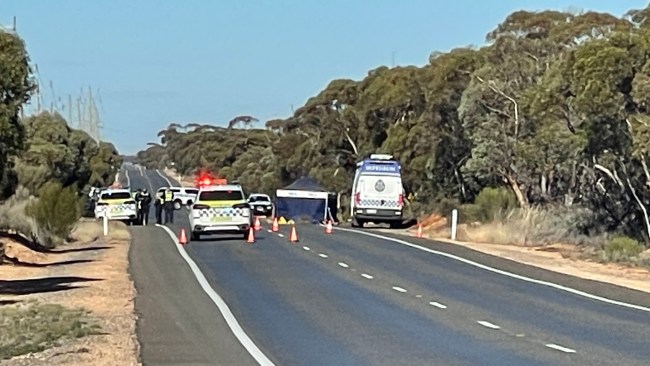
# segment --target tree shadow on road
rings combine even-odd
[[[100,279],[72,276],[63,276],[61,277],[48,277],[23,280],[0,280],[0,295],[23,295],[41,293],[47,293],[63,291],[78,288],[82,288],[86,286],[75,285],[75,283],[91,282],[96,281],[102,281]]]

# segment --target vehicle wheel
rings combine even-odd
[[[246,232],[245,230],[242,234],[243,239],[246,241],[248,240],[248,229]]]
[[[193,203],[190,199],[189,201],[188,201],[186,206],[188,210],[192,208],[191,207]]]
[[[359,220],[355,218],[353,218],[352,221],[351,226],[355,228],[362,227],[363,227],[363,221]]]
[[[198,241],[200,238],[200,234],[196,233],[197,232],[192,231],[190,237],[191,235],[190,240],[193,241]]]
[[[174,208],[175,210],[179,210],[180,209],[182,205],[181,201],[175,201],[174,204]]]

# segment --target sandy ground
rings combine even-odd
[[[643,268],[639,268],[612,263],[604,264],[578,258],[577,251],[574,246],[558,244],[539,247],[524,247],[512,245],[502,245],[453,241],[448,238],[433,234],[431,235],[424,234],[423,237],[453,245],[460,245],[477,251],[541,268],[582,278],[599,281],[650,293],[650,270]],[[378,230],[412,237],[416,236],[417,229],[401,230],[378,229]],[[650,255],[649,251],[643,255]]]
[[[99,321],[102,334],[85,337],[39,353],[21,356],[0,362],[0,365],[14,366],[23,365],[98,365],[140,365],[138,359],[139,347],[135,334],[135,323],[136,319],[134,308],[135,289],[127,271],[130,236],[126,226],[121,223],[110,223],[109,236],[104,238],[101,231],[101,224],[93,221],[81,221],[73,233],[76,242],[56,249],[56,253],[36,253],[18,244],[9,242],[7,249],[7,256],[17,258],[22,262],[31,264],[12,264],[0,266],[0,278],[7,280],[30,280],[49,278],[53,281],[68,276],[78,277],[51,292],[42,289],[36,293],[21,295],[0,295],[0,300],[12,300],[21,301],[32,299],[47,303],[56,303],[69,308],[83,308],[91,311],[91,315]]]
[[[166,169],[162,171],[165,174],[169,177],[171,177],[177,180],[178,181],[180,177],[181,179],[179,183],[183,186],[186,187],[194,187],[194,178],[191,176],[179,176],[177,172],[173,169]]]

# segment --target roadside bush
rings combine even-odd
[[[460,210],[466,221],[477,221],[486,223],[506,216],[519,206],[515,196],[508,188],[502,187],[495,188],[491,187],[486,187],[480,191],[473,204],[463,205]]]
[[[80,213],[79,200],[73,186],[63,188],[61,184],[57,182],[49,182],[40,190],[38,199],[32,203],[27,208],[27,212],[30,216],[34,217],[37,223],[53,234],[62,239],[67,239],[74,225],[80,217]]]
[[[629,237],[622,235],[617,235],[608,240],[604,247],[604,259],[608,261],[618,262],[623,261],[627,261],[636,257],[643,252],[644,248],[639,242]]]
[[[0,231],[9,234],[18,234],[30,241],[33,246],[39,246],[47,249],[54,247],[54,241],[50,233],[39,226],[35,219],[27,214],[27,206],[35,199],[30,194],[28,190],[19,186],[14,194],[0,205]]]

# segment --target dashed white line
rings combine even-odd
[[[361,276],[367,279],[373,279],[374,277],[368,274],[364,273]]]
[[[429,302],[429,304],[440,309],[446,309],[447,307],[447,306],[438,302],[432,301],[433,302]]]
[[[418,294],[417,296],[416,294],[416,298],[422,298],[422,295]]]
[[[485,327],[493,329],[500,329],[500,326],[494,324],[486,321],[477,321],[477,323]]]
[[[284,234],[279,233],[278,236],[280,237],[284,237]]]
[[[392,289],[399,292],[406,293],[407,291],[406,289],[399,287],[396,286],[392,287]]]
[[[303,246],[303,249],[306,251],[310,251],[311,249],[309,247],[305,246]]]
[[[272,233],[273,231],[271,229],[267,229],[267,232]]]
[[[348,265],[347,264],[343,262],[339,262],[338,265],[344,268],[348,268],[350,266]]]
[[[550,348],[567,353],[576,353],[576,351],[572,349],[555,344],[546,344],[545,346],[549,348]]]
[[[319,253],[319,256],[323,258],[327,258],[329,257],[325,254],[321,253]]]

